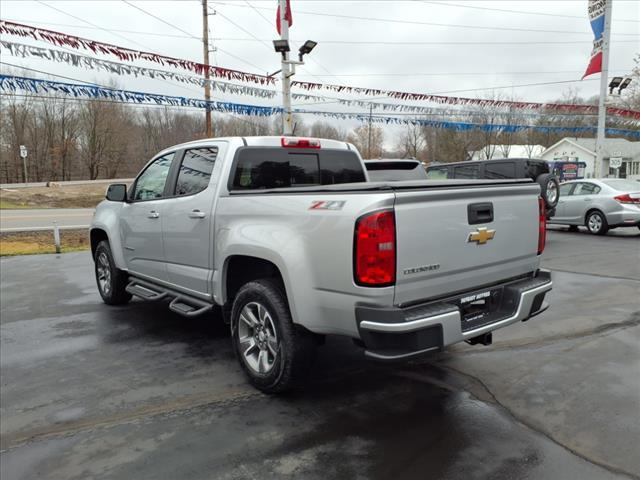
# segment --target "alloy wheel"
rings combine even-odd
[[[107,256],[105,252],[101,252],[98,256],[97,261],[97,274],[99,287],[104,295],[109,295],[111,288],[111,273],[110,264]]]
[[[591,232],[596,233],[600,231],[602,227],[602,219],[600,215],[596,213],[593,214],[588,217],[588,227]]]
[[[547,191],[546,195],[547,199],[549,205],[554,205],[557,199],[558,195],[558,190],[557,185],[554,181],[550,181],[547,186]]]
[[[239,351],[245,363],[250,369],[259,374],[266,374],[272,369],[276,362],[279,351],[279,341],[272,316],[265,306],[257,302],[250,302],[243,307],[240,313],[238,324],[238,333]]]

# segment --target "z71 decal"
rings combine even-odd
[[[308,210],[342,210],[347,201],[312,201],[311,205]]]

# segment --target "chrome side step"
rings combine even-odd
[[[154,284],[140,279],[132,279],[125,289],[129,293],[146,301],[156,301],[167,298],[173,298],[169,305],[169,309],[178,314],[188,317],[194,317],[207,312],[213,309],[213,304],[192,297]]]

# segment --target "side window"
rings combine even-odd
[[[485,164],[485,178],[490,179],[510,179],[515,178],[515,164],[512,162],[493,162]]]
[[[163,198],[165,186],[171,164],[174,157],[174,152],[157,159],[152,163],[141,173],[136,182],[132,200],[149,200]]]
[[[187,150],[184,155],[178,174],[175,190],[175,195],[180,196],[192,195],[200,192],[206,189],[209,184],[218,151],[217,147],[207,147]]]
[[[447,179],[448,177],[448,168],[446,167],[433,167],[427,169],[427,178],[429,179],[436,180],[440,180]]]
[[[560,186],[559,192],[561,197],[565,197],[568,196],[571,189],[574,184],[564,184]]]
[[[599,193],[600,189],[597,185],[589,183],[578,183],[572,195],[593,195]]]
[[[452,178],[459,179],[479,179],[479,165],[463,165],[461,166],[454,167],[454,177]]]

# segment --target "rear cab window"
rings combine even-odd
[[[511,179],[516,178],[515,162],[492,162],[485,165],[485,174],[484,178],[489,179]]]
[[[347,183],[366,182],[363,166],[358,156],[353,151],[324,149],[314,151],[273,147],[245,147],[238,150],[230,178],[229,190],[250,190],[327,185]]]

